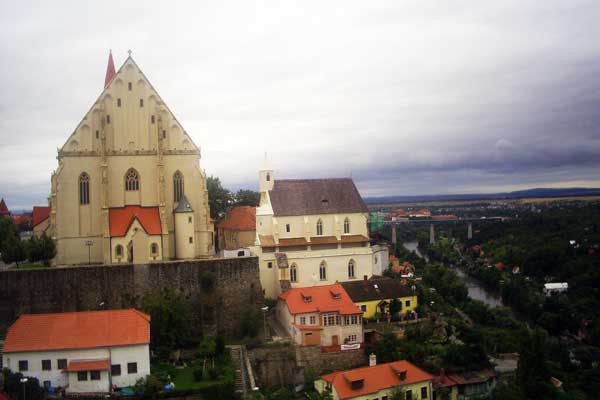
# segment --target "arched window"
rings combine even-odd
[[[151,250],[151,254],[153,255],[157,255],[158,253],[158,245],[156,243],[152,243],[150,248]]]
[[[175,202],[179,202],[184,193],[184,182],[182,173],[180,171],[176,171],[173,177],[174,199]]]
[[[291,265],[290,270],[290,281],[293,282],[297,282],[297,267],[295,263]]]
[[[132,168],[127,171],[125,178],[125,190],[130,191],[138,191],[139,189],[139,177],[138,172],[134,169]]]
[[[348,278],[355,278],[355,264],[354,260],[351,259],[348,264]]]
[[[349,218],[345,218],[344,223],[344,234],[349,234],[350,232],[350,222]]]
[[[118,258],[123,256],[123,249],[122,245],[117,245],[115,249],[115,254]]]
[[[321,219],[320,218],[317,222],[316,227],[316,232],[317,236],[319,236],[323,235],[323,224]]]
[[[83,172],[79,177],[79,202],[82,206],[83,205],[89,204],[90,193],[89,188],[89,175],[85,172]]]
[[[319,268],[319,272],[320,280],[326,280],[327,278],[326,264],[325,261],[322,261]]]

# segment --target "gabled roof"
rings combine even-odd
[[[393,279],[385,277],[380,277],[376,279],[360,280],[342,282],[341,284],[354,302],[360,302],[376,300],[391,299],[395,298],[413,296],[414,294],[410,288]]]
[[[354,304],[344,289],[339,283],[331,285],[317,286],[291,289],[279,295],[279,299],[285,302],[291,314],[297,314],[317,312],[323,313],[326,312],[338,312],[341,314],[362,314],[361,310]]]
[[[110,369],[109,368],[109,359],[103,359],[101,360],[89,360],[71,361],[65,371],[73,372],[80,371],[106,370]]]
[[[47,219],[49,217],[51,209],[49,206],[35,206],[33,207],[32,216],[32,227],[36,226]]]
[[[131,205],[120,208],[109,208],[109,219],[110,235],[113,237],[121,237],[126,235],[129,228],[136,218],[148,235],[160,235],[162,232],[159,211],[158,207],[144,207]]]
[[[351,178],[333,178],[330,179],[275,180],[273,188],[269,193],[274,216],[287,216],[330,214],[351,213],[368,213],[367,208]]]
[[[239,231],[252,231],[256,230],[256,207],[250,206],[237,206],[228,210],[224,218],[218,223],[217,227],[220,229]]]
[[[381,364],[373,366],[344,371],[339,371],[329,374],[320,377],[326,381],[332,383],[340,399],[348,399],[375,393],[381,390],[431,380],[435,377],[417,367],[408,361],[402,360],[394,362]],[[356,389],[352,389],[352,382],[362,381],[362,386]],[[406,376],[404,380],[400,380],[399,372],[406,371]]]
[[[0,216],[5,216],[10,215],[10,213],[3,198],[0,201]]]
[[[180,199],[177,206],[173,211],[174,213],[189,212],[193,212],[193,210],[190,203],[184,194],[183,194]]]
[[[147,344],[150,340],[150,316],[133,309],[120,310],[76,312],[45,314],[22,314],[8,330],[3,349],[4,353],[28,351],[70,349],[79,349],[140,344]]]

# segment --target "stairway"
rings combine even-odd
[[[243,347],[240,345],[228,345],[231,354],[232,362],[235,367],[235,381],[234,386],[236,394],[237,394],[241,397],[245,396],[247,389],[246,378],[243,355]]]

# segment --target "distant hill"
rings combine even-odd
[[[438,195],[395,196],[367,197],[363,200],[368,204],[383,204],[405,202],[449,201],[472,200],[507,199],[513,199],[543,197],[600,196],[600,188],[535,188],[531,189],[509,192],[481,194],[460,194]]]

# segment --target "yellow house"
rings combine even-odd
[[[330,392],[334,400],[356,399],[361,400],[379,400],[391,398],[396,392],[402,392],[406,399],[417,400],[433,399],[432,388],[433,376],[404,360],[376,365],[375,356],[371,354],[370,361],[370,366],[346,371],[339,371],[325,375],[315,381],[315,389],[320,393]]]
[[[49,225],[48,229],[57,245],[56,264],[104,263],[108,264],[125,262],[140,263],[173,259],[207,258],[213,256],[213,228],[210,221],[206,177],[200,165],[200,150],[174,115],[130,55],[116,71],[111,53],[102,92],[58,151],[58,166],[52,175]]]
[[[373,318],[390,312],[390,304],[395,298],[399,303],[399,314],[405,314],[415,310],[418,305],[417,295],[412,289],[391,278],[374,276],[371,278],[358,281],[341,282],[342,285],[353,301],[363,312],[363,318]]]

